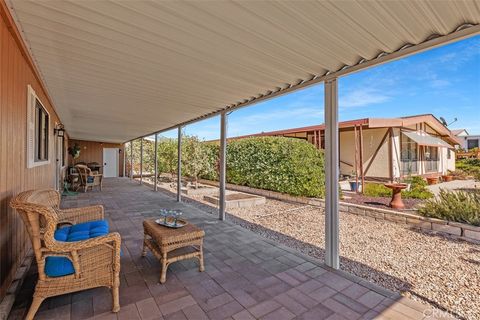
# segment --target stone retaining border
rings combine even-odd
[[[231,200],[225,200],[225,208],[244,208],[251,207],[262,204],[266,204],[266,197],[262,196],[242,193],[237,194],[242,194],[248,196],[248,198],[239,199]],[[203,198],[206,201],[214,204],[218,206],[220,202],[218,194],[215,196],[211,195],[204,195]]]
[[[416,214],[366,206],[362,205],[349,203],[340,201],[339,206],[339,212],[348,213],[368,217],[377,220],[385,220],[399,224],[403,224],[408,227],[421,230],[449,235],[469,242],[480,244],[480,227],[474,226],[467,224],[420,216]],[[227,183],[226,188],[232,190],[259,195],[278,200],[305,204],[322,207],[326,206],[323,199],[300,197],[293,196],[273,191],[266,190],[231,184]],[[218,187],[218,182],[214,181],[200,179],[200,182]]]

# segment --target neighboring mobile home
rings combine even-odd
[[[451,131],[453,135],[460,138],[461,140],[461,138],[469,135],[468,131],[465,129],[452,129]]]
[[[340,171],[342,175],[356,175],[361,176],[363,172],[366,177],[384,180],[392,180],[411,175],[417,175],[428,176],[444,174],[449,170],[455,170],[455,158],[453,150],[460,142],[447,127],[431,114],[396,118],[369,118],[339,122],[340,132]],[[236,139],[257,136],[283,136],[304,139],[321,149],[325,149],[324,124],[321,125],[297,128],[256,134],[232,138]]]
[[[457,148],[456,157],[457,159],[472,158],[480,158],[480,151],[478,150],[480,146],[480,135],[470,135],[467,130],[463,129],[456,129],[451,131],[456,137],[460,144],[455,147]]]
[[[460,147],[465,150],[469,150],[480,147],[480,135],[465,135],[467,136],[462,136],[458,137],[461,143]]]

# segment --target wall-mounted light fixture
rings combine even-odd
[[[64,125],[60,123],[59,125],[58,123],[54,129],[54,134],[60,137],[64,137],[65,129],[64,130]]]

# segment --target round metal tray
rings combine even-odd
[[[164,218],[160,218],[154,221],[158,224],[166,227],[173,228],[179,228],[183,227],[189,223],[185,220],[181,219],[177,219],[176,223],[175,224],[175,219],[172,217],[167,217],[166,222]]]

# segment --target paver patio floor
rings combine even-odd
[[[37,314],[37,319],[224,319],[421,319],[431,311],[428,307],[371,284],[361,279],[342,272],[329,269],[319,261],[276,243],[230,222],[220,222],[215,217],[187,204],[179,204],[169,197],[129,179],[106,179],[103,191],[83,193],[63,199],[63,207],[74,207],[98,204],[104,205],[112,231],[118,231],[122,237],[121,280],[120,295],[121,311],[117,314],[111,313],[111,298],[109,289],[99,288],[52,298],[45,301]],[[156,217],[159,208],[181,209],[188,220],[204,229],[206,233],[204,245],[205,255],[205,272],[199,273],[196,261],[182,261],[169,266],[166,284],[158,284],[160,265],[150,252],[145,259],[141,257],[143,234],[142,223],[144,219]],[[29,305],[36,276],[36,266],[32,266],[10,315],[10,319],[21,319]]]

